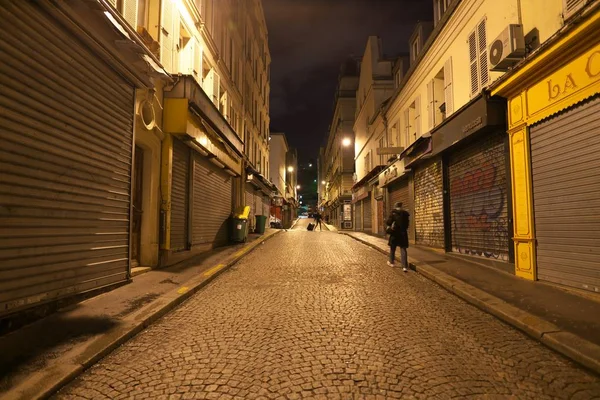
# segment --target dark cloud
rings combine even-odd
[[[362,56],[368,35],[376,35],[382,38],[385,53],[391,56],[408,50],[408,40],[416,22],[420,20],[431,20],[432,4],[431,0],[262,0],[269,32],[269,44],[272,57],[271,72],[271,126],[287,133],[290,144],[298,148],[301,159],[316,158],[332,116],[333,99],[340,64],[350,55]]]

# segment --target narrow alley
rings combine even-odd
[[[449,398],[487,395],[496,398],[546,399],[555,398],[589,399],[600,396],[600,380],[537,342],[459,299],[417,273],[402,274],[401,270],[387,267],[383,255],[349,237],[332,232],[314,234],[300,228],[283,232],[267,242],[181,306],[114,352],[56,395],[55,399],[184,398],[409,398]]]

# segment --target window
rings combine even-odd
[[[452,0],[434,0],[434,17],[435,23],[439,22],[445,13],[451,1]]]
[[[369,173],[371,169],[371,152],[369,151],[364,157],[364,173],[365,175]]]
[[[420,35],[417,35],[411,46],[411,57],[413,61],[416,61],[417,58],[420,50]]]
[[[382,154],[381,151],[383,149],[386,147],[386,137],[387,136],[383,135],[382,136],[379,140],[379,144],[378,146],[380,150],[379,161],[379,165],[385,165],[387,162],[386,155]]]
[[[487,44],[486,21],[485,17],[477,26],[475,30],[470,33],[468,40],[470,69],[471,87],[471,97],[476,95],[489,83],[489,76],[487,56]]]

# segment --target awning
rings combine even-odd
[[[267,196],[271,198],[275,196],[277,192],[277,188],[256,170],[250,166],[246,166],[246,181],[254,186],[261,191]]]
[[[423,158],[426,158],[432,151],[432,141],[430,133],[426,133],[420,137],[414,142],[401,154],[400,158],[404,160],[404,164],[405,168],[409,167],[410,165]]]
[[[478,96],[455,112],[446,120],[432,131],[432,151],[431,156],[435,156],[456,144],[472,136],[477,133],[483,133],[489,131],[506,130],[506,101],[501,98],[488,96],[484,94]]]
[[[372,178],[376,176],[384,169],[385,169],[385,166],[381,165],[379,165],[375,167],[368,173],[359,181],[353,185],[352,190],[354,191],[369,182]]]

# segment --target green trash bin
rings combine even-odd
[[[234,242],[247,242],[248,226],[248,220],[234,217],[232,220],[232,225],[231,234],[232,232],[231,240]]]
[[[259,234],[264,234],[265,232],[267,217],[263,215],[256,215],[256,227],[255,232]]]

